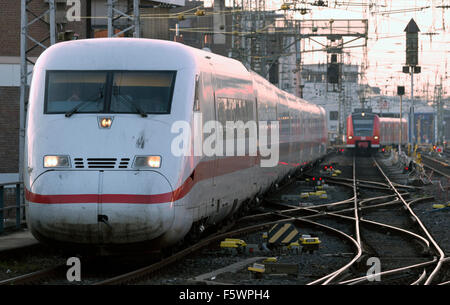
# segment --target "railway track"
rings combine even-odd
[[[395,274],[421,267],[426,267],[434,266],[431,272],[427,276],[425,269],[420,275],[418,279],[411,284],[417,284],[424,280],[424,284],[431,284],[436,275],[439,271],[445,259],[445,256],[443,252],[434,240],[431,235],[419,219],[410,208],[410,204],[418,201],[407,201],[403,198],[407,196],[401,194],[393,183],[387,176],[378,162],[373,157],[372,159],[373,165],[375,165],[379,172],[391,189],[397,196],[396,198],[398,202],[402,204],[408,215],[414,224],[415,224],[420,228],[421,234],[419,235],[418,229],[412,229],[410,226],[406,229],[399,228],[398,226],[390,226],[401,232],[409,235],[419,241],[425,246],[421,254],[426,253],[437,252],[439,255],[439,259],[434,258],[433,260],[409,265],[399,268],[392,269],[379,274],[379,276],[383,275],[383,276]],[[362,277],[351,280],[339,282],[345,284],[354,283],[361,283],[361,281],[367,281],[367,277]],[[369,223],[373,224],[375,222],[362,219],[362,223]],[[387,224],[381,224],[386,228]]]
[[[416,233],[411,231],[386,224],[363,219],[358,214],[359,210],[373,209],[390,205],[400,205],[401,201],[398,198],[399,194],[405,196],[409,193],[397,193],[393,195],[380,196],[358,200],[358,189],[356,186],[362,182],[355,178],[353,182],[354,196],[350,199],[339,202],[314,206],[314,208],[306,207],[296,207],[290,208],[286,205],[282,203],[272,202],[272,204],[278,205],[284,208],[279,211],[270,211],[255,215],[245,217],[240,221],[247,221],[277,215],[287,218],[265,225],[271,225],[275,223],[288,221],[296,223],[301,222],[316,226],[338,235],[350,242],[353,246],[356,254],[348,263],[337,270],[325,276],[310,283],[311,284],[324,284],[337,283],[336,280],[344,273],[354,266],[362,256],[363,252],[361,237],[359,230],[362,222],[366,226],[374,226],[385,231],[391,231],[401,235],[405,235],[416,240],[423,246],[423,250],[418,254],[422,257],[425,254],[429,254],[429,250],[430,244],[427,239]],[[314,218],[323,218],[324,215],[347,219],[354,223],[356,233],[354,238],[343,229],[337,229],[336,226],[328,226],[317,221],[313,221]],[[393,269],[379,273],[385,276],[397,274],[406,270],[414,270],[421,267],[429,266],[435,263],[437,259],[433,259],[428,261],[418,263],[410,264],[401,268]],[[427,276],[421,273],[419,277],[412,282],[419,283]],[[363,279],[357,278],[344,283],[360,283]],[[431,198],[420,198],[422,199],[410,200],[406,203],[408,204],[422,200],[428,200]],[[338,214],[350,211],[355,215],[352,217]],[[325,212],[336,207],[343,207],[345,208],[334,212]],[[306,216],[305,212],[311,212]],[[237,236],[235,232],[232,236]],[[387,182],[384,186],[388,186]],[[359,206],[362,204],[366,206]]]
[[[316,211],[320,215],[332,216],[342,218],[354,223],[354,232],[352,234],[357,242],[357,253],[352,261],[326,278],[320,279],[310,283],[315,284],[322,282],[322,284],[329,284],[332,280],[350,269],[361,257],[363,253],[373,251],[373,247],[368,246],[365,241],[362,241],[360,227],[374,226],[378,229],[393,231],[398,234],[408,236],[413,239],[418,241],[423,247],[419,254],[421,259],[423,255],[429,255],[431,251],[431,244],[439,254],[439,259],[434,258],[430,260],[418,263],[409,264],[400,268],[396,268],[373,275],[374,277],[379,276],[385,277],[407,271],[414,270],[421,267],[430,269],[430,266],[436,265],[428,275],[425,269],[412,284],[420,284],[423,280],[426,285],[432,283],[442,264],[447,260],[438,246],[429,233],[409,207],[410,204],[425,200],[429,200],[433,198],[424,198],[406,201],[407,193],[400,193],[395,185],[385,174],[376,160],[372,159],[374,167],[375,165],[389,187],[394,193],[394,195],[383,196],[379,197],[374,200],[373,198],[358,200],[358,196],[354,196],[355,200],[355,206],[340,211],[324,213],[313,209],[310,211]],[[406,229],[384,223],[363,219],[357,210],[362,211],[392,205],[398,205],[402,203],[409,215],[419,226],[426,238],[416,232],[418,230]],[[368,276],[362,276],[350,280],[338,282],[341,284],[348,284],[361,283],[368,280]],[[386,198],[391,198],[395,196],[395,200],[387,201],[388,202],[366,205],[370,202],[376,202]],[[358,194],[358,180],[354,170],[354,188],[355,194]],[[354,217],[342,215],[341,212],[354,213]],[[363,163],[364,172],[368,172]],[[356,168],[354,158],[353,163],[353,168]],[[404,257],[400,260],[404,262]],[[415,260],[419,257],[414,257]]]
[[[353,178],[328,179],[328,182],[349,188],[353,193],[352,197],[341,201],[307,207],[292,206],[281,201],[265,200],[268,204],[257,213],[243,217],[234,224],[233,230],[208,237],[168,257],[113,276],[94,277],[88,284],[101,285],[138,283],[145,279],[150,278],[158,272],[163,272],[168,267],[194,253],[227,237],[237,237],[264,230],[277,223],[289,222],[299,225],[316,227],[328,234],[336,236],[352,248],[353,255],[346,264],[326,275],[312,281],[308,285],[323,284],[352,284],[372,283],[362,267],[368,255],[378,255],[387,260],[387,256],[373,240],[375,234],[401,237],[410,241],[414,240],[412,248],[417,252],[407,257],[398,254],[396,258],[403,262],[403,266],[393,267],[371,275],[374,279],[378,276],[397,282],[413,284],[439,284],[438,276],[442,265],[448,262],[448,259],[415,214],[411,211],[410,204],[432,199],[428,197],[416,199],[410,198],[411,187],[390,181],[376,160],[371,158],[366,165],[360,160],[353,159]],[[53,282],[67,271],[67,266],[63,265],[0,282],[2,285]],[[416,227],[385,223],[371,218],[373,212],[393,208],[398,212],[399,208],[403,209]],[[358,174],[360,165],[365,168],[363,172],[371,176]],[[375,178],[374,170],[381,172],[381,177]],[[394,266],[400,262],[396,261],[388,264]],[[441,283],[446,284],[449,279],[443,279]],[[363,189],[372,191],[363,193]]]
[[[440,246],[437,243],[431,234],[419,218],[410,207],[410,203],[407,203],[403,197],[385,174],[378,163],[374,160],[376,165],[392,189],[398,196],[402,203],[404,208],[408,211],[409,214],[412,218],[417,224],[420,228],[422,232],[425,236],[431,243],[433,245],[434,249],[439,256],[439,260],[431,273],[426,279],[424,283],[427,285],[432,283],[435,278],[439,272],[444,262],[448,260]]]
[[[423,166],[436,173],[448,179],[450,179],[450,166],[449,161],[445,162],[429,156],[422,156],[422,160]]]

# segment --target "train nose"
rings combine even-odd
[[[162,174],[152,171],[49,171],[38,177],[32,185],[30,190],[26,190],[27,208],[27,219],[30,230],[38,239],[72,243],[93,244],[116,244],[140,242],[151,240],[165,233],[172,224],[174,216],[174,211],[172,201],[172,188],[169,182]]]

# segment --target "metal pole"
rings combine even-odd
[[[52,45],[56,43],[56,26],[55,13],[56,9],[55,4],[55,0],[49,0],[49,12],[50,26],[49,24],[50,30],[50,45]]]
[[[338,103],[338,130],[339,144],[343,143],[344,139],[343,141],[342,126],[342,111],[341,107],[342,99],[341,101],[342,95],[341,97],[341,93],[339,90]],[[327,84],[328,86],[328,82],[327,80]]]
[[[4,186],[2,185],[0,185],[0,234],[3,233],[4,229],[4,193]]]
[[[399,135],[399,140],[398,151],[400,155],[401,153],[402,137],[402,95],[400,95],[400,122],[399,126],[400,130]]]
[[[113,26],[113,1],[115,0],[108,0],[107,3],[107,17],[108,37],[113,37],[114,33]]]
[[[436,91],[437,87],[435,85],[434,95],[435,93],[434,100],[434,104],[436,111],[434,123],[434,137],[433,142],[435,145],[438,141],[438,129],[439,111],[439,103],[437,98],[436,97]]]
[[[411,143],[414,145],[416,143],[415,136],[415,127],[414,108],[414,77],[413,79],[414,71],[414,67],[412,66],[410,66],[411,72],[411,111],[410,109],[411,115],[410,125],[411,135]]]
[[[133,6],[134,14],[134,24],[135,28],[134,37],[139,38],[140,38],[140,12],[139,10],[140,0],[134,0]]]
[[[21,227],[21,197],[20,199],[21,193],[21,184],[19,183],[17,184],[16,185],[16,229],[20,229]]]
[[[231,30],[231,34],[232,32],[231,39],[231,50],[229,54],[230,59],[231,58],[235,58],[233,52],[234,54],[235,42],[235,33],[234,35],[235,27],[235,20],[236,16],[235,9],[236,5],[235,0],[233,0],[233,5],[232,9],[233,13],[232,12]]]
[[[26,6],[27,8],[27,0],[21,0],[21,21],[20,44],[21,67],[20,90],[19,130],[19,181],[23,181],[24,153],[25,129],[25,108],[27,89],[27,82],[28,74],[26,57],[27,41],[27,24],[28,22]]]

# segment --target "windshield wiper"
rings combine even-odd
[[[100,99],[103,98],[103,94],[101,92],[99,96],[97,99],[96,99],[92,101],[90,100],[85,101],[78,104],[72,109],[69,111],[65,113],[65,117],[69,117],[71,116],[78,111],[78,109],[85,105],[89,103],[96,102]]]
[[[143,117],[147,117],[147,114],[137,105],[131,100],[126,97],[125,97],[121,95],[115,95],[121,98],[123,100],[127,102],[132,105],[139,114]]]
[[[72,109],[69,111],[65,113],[65,117],[69,117],[74,114],[74,113],[78,111],[79,108],[86,104],[92,102],[90,101],[85,101],[83,102],[82,102],[78,104]]]

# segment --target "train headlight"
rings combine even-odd
[[[348,136],[348,139],[351,139],[349,140],[353,139],[353,136]]]
[[[101,118],[100,120],[100,124],[101,128],[110,128],[112,123],[112,119],[110,118]]]
[[[160,168],[161,164],[161,156],[136,156],[135,159],[133,166],[133,168]]]
[[[69,156],[53,156],[49,155],[51,156],[44,156],[44,167],[47,168],[57,168],[70,167],[70,165]]]
[[[374,136],[374,139],[377,140],[380,138],[378,136]]]

